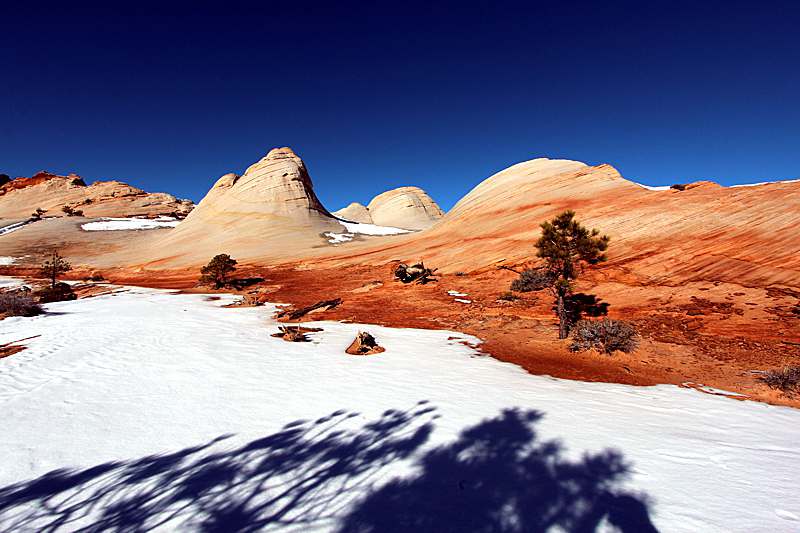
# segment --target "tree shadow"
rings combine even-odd
[[[426,442],[433,429],[434,408],[421,402],[408,411],[387,410],[379,419],[352,430],[357,413],[338,411],[315,421],[297,421],[286,426],[280,431],[231,450],[224,449],[228,436],[221,436],[208,443],[167,454],[149,456],[134,460],[110,462],[82,470],[55,470],[36,479],[0,488],[0,531],[22,531],[143,532],[158,528],[211,532],[235,532],[266,531],[293,526],[301,528],[339,519],[354,490],[358,493],[367,491],[386,465],[406,458]]]
[[[614,489],[628,469],[619,453],[608,451],[572,463],[563,459],[558,445],[550,442],[537,443],[532,427],[542,414],[510,410],[464,431],[454,443],[416,454],[432,433],[436,409],[422,402],[407,411],[387,410],[378,420],[356,425],[357,413],[338,411],[315,421],[297,421],[272,434],[233,449],[226,449],[227,436],[172,453],[106,463],[80,471],[63,469],[0,489],[0,531],[143,532],[158,528],[208,532],[241,532],[320,529],[352,532],[437,531],[538,532],[556,526],[573,533],[592,533],[605,520],[625,533],[638,532],[657,533],[650,521],[646,503],[640,498]],[[387,480],[388,467],[418,455],[419,474],[408,478]]]
[[[595,294],[576,293],[565,296],[565,308],[568,324],[573,325],[579,321],[585,316],[594,317],[604,316],[608,314],[608,309],[610,305],[606,302],[602,302]],[[552,310],[556,311],[558,307],[554,304]]]
[[[605,521],[625,533],[657,533],[642,498],[613,489],[629,470],[620,453],[611,451],[585,456],[578,462],[563,460],[559,444],[552,442],[537,443],[531,425],[543,416],[535,411],[506,410],[499,416],[464,431],[456,442],[427,452],[420,462],[421,472],[414,477],[393,480],[362,500],[344,521],[338,533],[385,533],[413,531],[419,533],[470,532],[542,532],[555,530],[576,533],[594,532]]]

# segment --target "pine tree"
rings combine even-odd
[[[49,260],[45,261],[40,270],[40,275],[49,278],[51,281],[51,288],[55,290],[56,279],[59,274],[72,270],[71,265],[60,256],[57,251],[54,251]]]
[[[201,276],[200,281],[204,283],[215,283],[216,287],[220,288],[224,286],[227,280],[228,275],[236,270],[237,261],[232,259],[226,254],[219,254],[213,258],[207,265],[201,268]]]
[[[575,212],[570,209],[559,214],[551,221],[541,223],[542,235],[536,243],[537,256],[547,261],[547,268],[553,272],[555,279],[552,288],[557,298],[557,315],[559,319],[559,339],[567,338],[569,331],[567,311],[565,307],[565,299],[572,290],[572,280],[577,278],[581,271],[581,262],[592,264],[605,261],[606,257],[603,253],[607,248],[610,237],[605,235],[599,236],[599,231],[594,228],[591,232],[574,219]]]

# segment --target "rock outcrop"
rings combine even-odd
[[[98,181],[89,186],[77,175],[61,176],[45,172],[40,172],[29,178],[19,178],[9,181],[0,187],[0,218],[26,218],[39,207],[53,215],[60,215],[63,205],[82,210],[85,216],[104,216],[115,217],[132,216],[187,215],[195,205],[191,201],[178,199],[171,195],[163,193],[150,193],[118,181],[102,182]]]
[[[388,226],[411,230],[420,230],[430,227],[443,217],[443,212],[435,202],[419,187],[402,187],[385,192],[377,196],[368,204],[367,208],[374,224],[382,226]]]
[[[357,202],[353,202],[347,207],[334,212],[333,215],[351,221],[399,228],[409,230],[420,230],[430,227],[443,217],[443,212],[431,197],[420,188],[407,186],[385,192],[375,197],[366,207]]]
[[[349,221],[360,223],[373,224],[373,221],[367,208],[358,202],[353,202],[345,208],[332,212],[333,215],[339,218]]]
[[[228,173],[219,179],[187,218],[155,247],[149,259],[160,265],[169,264],[173,258],[191,262],[206,261],[218,253],[226,253],[239,260],[288,256],[300,251],[313,254],[312,247],[326,245],[325,232],[341,233],[347,230],[322,205],[315,195],[310,177],[302,161],[290,148],[275,148],[258,162],[249,167],[241,177]]]

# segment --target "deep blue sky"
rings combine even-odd
[[[87,182],[117,179],[153,192],[165,192],[199,201],[221,174],[243,171],[274,147],[289,146],[305,161],[320,199],[331,211],[402,185],[420,185],[446,210],[483,179],[515,163],[539,157],[576,159],[589,164],[610,163],[630,180],[657,186],[705,180],[728,184],[800,178],[800,9],[797,2],[667,2],[668,6],[639,2],[528,2],[442,3],[442,8],[414,2],[240,4],[156,6],[113,7],[83,3],[3,2],[0,18],[0,173],[29,176],[40,170],[81,175]]]

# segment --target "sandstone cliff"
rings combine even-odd
[[[180,200],[168,194],[162,193],[150,193],[118,181],[96,182],[88,187],[79,176],[72,174],[65,177],[44,172],[40,172],[29,178],[17,178],[0,186],[0,218],[28,218],[37,207],[46,210],[51,215],[62,215],[61,209],[65,205],[82,211],[87,216],[107,216],[111,217],[168,215],[174,213],[185,216],[193,207],[193,202],[186,200]]]

